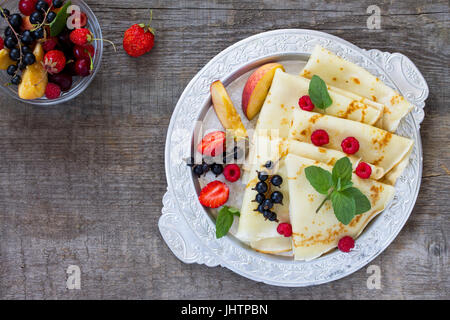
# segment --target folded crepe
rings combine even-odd
[[[406,99],[397,92],[383,83],[380,79],[374,76],[363,68],[351,62],[344,60],[333,53],[317,45],[314,49],[309,60],[301,72],[302,76],[310,79],[314,75],[320,76],[328,85],[342,89],[341,94],[345,94],[345,92],[350,92],[362,96],[385,106],[382,121],[378,122],[377,126],[391,132],[395,132],[401,119],[409,113],[413,107]]]
[[[365,162],[381,168],[387,173],[403,160],[408,154],[413,146],[413,140],[399,136],[384,130],[369,125],[354,121],[296,109],[293,114],[293,121],[289,138],[304,142],[311,143],[311,134],[316,130],[321,129],[326,131],[329,136],[329,143],[321,147],[341,151],[341,142],[348,137],[354,137],[359,141],[360,147],[358,152],[353,155]]]
[[[380,212],[384,210],[395,194],[395,188],[370,179],[360,179],[354,173],[352,179],[355,187],[365,194],[371,203],[371,208],[368,212],[355,216],[347,226],[339,222],[336,218],[330,201],[327,201],[317,214],[316,210],[324,199],[324,195],[318,193],[311,185],[305,176],[304,169],[312,165],[319,166],[331,173],[332,167],[318,162],[291,154],[288,154],[285,161],[288,177],[290,205],[290,219],[293,230],[293,252],[296,260],[311,260],[318,257],[336,247],[340,239],[346,235],[357,238],[370,221]]]

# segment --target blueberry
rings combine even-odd
[[[27,53],[24,55],[23,62],[27,65],[31,65],[35,63],[36,59],[33,53]]]
[[[272,202],[275,203],[282,204],[283,198],[283,194],[281,192],[277,191],[276,191],[272,193],[271,198]]]
[[[26,45],[29,45],[33,43],[34,39],[32,35],[31,31],[27,30],[25,31],[24,31],[21,37],[21,42]]]
[[[259,172],[258,173],[258,180],[262,181],[266,181],[267,180],[269,176],[267,172],[263,171]]]
[[[273,208],[273,203],[270,199],[266,199],[262,204],[262,205],[264,209],[265,210],[269,210]]]
[[[223,173],[223,166],[221,164],[217,164],[215,163],[211,165],[211,170],[216,176],[216,177],[221,174]]]
[[[14,61],[18,61],[20,58],[20,52],[18,48],[13,48],[10,52],[9,57],[10,55],[10,58]]]
[[[4,44],[8,49],[12,49],[16,47],[17,43],[17,39],[14,36],[10,36],[8,37],[4,40]]]
[[[42,13],[38,11],[36,11],[31,14],[29,19],[31,24],[39,24],[43,22],[44,17]]]
[[[0,14],[1,16],[1,17],[5,18],[10,16],[10,11],[7,9],[3,8]]]
[[[47,22],[49,23],[53,22],[56,17],[56,13],[51,11],[51,13],[50,11],[47,15]]]
[[[194,174],[195,174],[199,177],[203,174],[203,170],[202,165],[195,165],[193,169]]]
[[[53,7],[56,8],[60,8],[63,4],[64,1],[62,0],[53,0]]]
[[[260,204],[265,200],[265,195],[262,193],[258,193],[256,196],[254,201]]]
[[[21,82],[21,77],[18,75],[14,76],[11,80],[11,83],[14,85],[19,85]]]
[[[39,0],[36,4],[36,10],[41,11],[47,11],[49,7],[48,3],[47,2],[43,0]]]
[[[256,185],[255,189],[253,190],[255,190],[259,193],[266,193],[268,191],[268,187],[266,183],[264,182],[258,182]]]
[[[269,169],[273,166],[273,162],[269,160],[269,161],[266,162],[264,166]]]
[[[273,176],[271,180],[271,184],[278,187],[283,183],[283,179],[278,175],[274,175],[276,176]]]
[[[44,30],[41,26],[40,28],[34,31],[33,32],[33,38],[37,40],[44,38]]]
[[[8,75],[12,76],[16,73],[17,69],[17,66],[15,65],[10,65],[7,69],[7,71]]]
[[[20,14],[14,14],[10,16],[8,20],[9,20],[9,22],[14,29],[20,28],[20,27],[22,23],[22,18]]]

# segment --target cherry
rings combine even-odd
[[[90,75],[90,67],[91,63],[90,60],[84,59],[80,59],[75,61],[75,72],[80,76],[84,77]]]
[[[49,74],[49,81],[56,84],[60,87],[62,91],[69,91],[72,85],[72,76],[64,72],[64,73],[55,74],[53,75]]]
[[[94,57],[95,51],[95,50],[93,46],[91,45],[81,46],[79,45],[75,45],[73,49],[73,53],[75,58],[78,59],[85,59],[89,60]]]
[[[35,10],[35,5],[36,7],[37,0],[20,0],[19,3],[19,9],[22,14],[26,16],[30,16]]]

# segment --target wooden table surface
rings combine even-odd
[[[120,45],[117,54],[106,44],[102,68],[91,85],[81,96],[63,105],[41,108],[20,103],[2,94],[0,103],[0,298],[9,299],[328,299],[450,298],[448,250],[450,191],[449,41],[450,17],[448,0],[430,1],[367,0],[359,1],[315,1],[237,0],[227,1],[173,0],[169,1],[87,0],[99,19],[106,38],[120,44],[125,30],[132,24],[146,21],[151,7],[154,14],[153,24],[156,29],[156,45],[151,53],[137,59],[127,56]],[[414,211],[398,237],[373,263],[381,268],[381,290],[368,290],[366,282],[369,275],[366,267],[350,276],[331,283],[309,288],[280,288],[250,281],[224,268],[182,264],[171,252],[161,238],[157,226],[167,185],[164,170],[164,145],[171,114],[182,91],[193,76],[216,54],[237,41],[258,33],[279,28],[305,28],[324,31],[349,41],[362,48],[404,53],[416,64],[427,80],[430,90],[421,131],[424,149],[424,166],[422,186]],[[81,290],[66,289],[67,268],[70,264],[81,267]],[[381,30],[367,30],[367,7],[374,4],[381,8]]]

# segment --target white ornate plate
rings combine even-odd
[[[382,52],[377,50],[363,50],[348,42],[337,37],[321,32],[299,29],[287,29],[267,32],[250,37],[231,46],[217,55],[197,74],[187,86],[179,100],[172,117],[167,136],[165,155],[165,162],[168,185],[168,190],[164,197],[162,215],[159,221],[160,232],[169,247],[178,258],[186,263],[197,263],[209,266],[223,266],[247,278],[273,285],[295,287],[315,285],[335,280],[351,274],[366,265],[384,250],[395,238],[407,220],[414,206],[420,186],[422,169],[422,149],[419,128],[424,116],[423,110],[429,91],[424,78],[412,62],[403,54]],[[296,56],[300,60],[306,60],[316,43],[363,67],[397,90],[416,106],[414,110],[400,123],[398,134],[414,139],[415,144],[411,157],[410,163],[396,184],[396,194],[390,206],[372,222],[358,239],[354,250],[348,254],[336,250],[315,260],[307,262],[295,261],[291,258],[259,253],[251,249],[232,236],[216,239],[214,221],[210,214],[201,206],[197,199],[197,188],[190,169],[182,160],[192,155],[193,129],[196,121],[203,118],[211,104],[209,86],[215,80],[220,79],[226,86],[243,74],[260,65],[269,61],[282,61]]]

